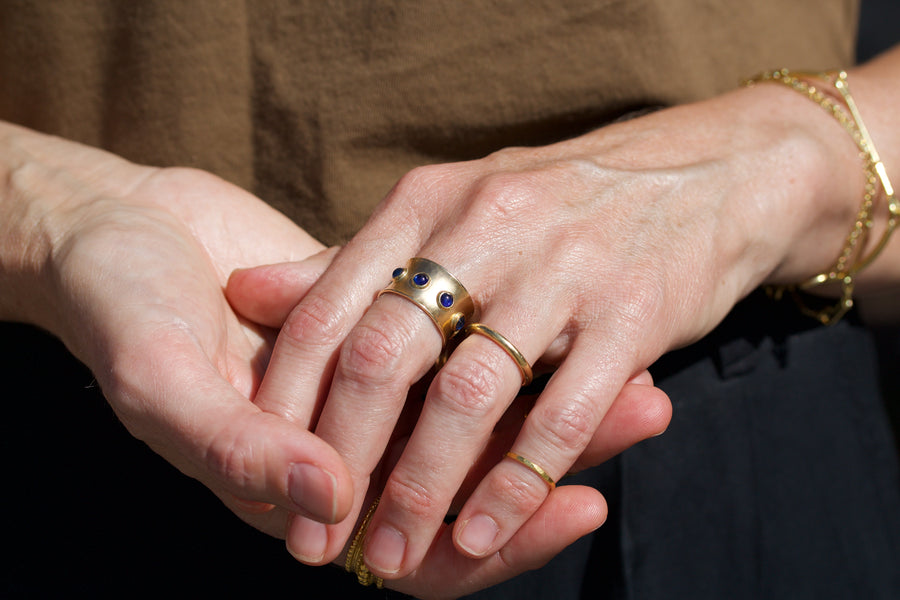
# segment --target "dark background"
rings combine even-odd
[[[900,41],[900,0],[863,0],[857,48],[858,60],[863,61],[870,57]],[[881,382],[889,415],[893,424],[898,444],[898,451],[900,451],[900,326],[878,328],[875,332],[880,354]],[[895,190],[898,184],[894,182]]]
[[[234,596],[285,593],[299,597],[346,597],[361,590],[351,576],[335,571],[325,590],[312,589],[310,575],[287,554],[281,541],[269,538],[238,521],[204,487],[182,475],[125,432],[105,402],[90,373],[54,339],[26,326],[0,323],[0,378],[5,414],[0,431],[6,499],[0,523],[0,537],[8,555],[0,563],[0,597],[71,596],[76,592],[142,597],[166,593]],[[859,44],[860,58],[868,57],[900,39],[900,0],[864,0]],[[900,391],[895,374],[900,351],[900,335],[894,330],[879,331],[886,398],[892,408],[899,406]]]
[[[900,39],[900,0],[862,0],[862,9],[857,48],[858,58],[862,61],[891,46]]]

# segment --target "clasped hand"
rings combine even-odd
[[[115,411],[129,430],[184,472],[202,481],[242,518],[272,535],[283,536],[291,553],[307,564],[340,563],[361,516],[377,493],[382,499],[370,522],[364,552],[367,566],[391,586],[419,596],[455,596],[487,586],[542,563],[605,520],[605,505],[598,491],[574,485],[555,488],[520,462],[501,458],[508,449],[540,466],[551,480],[604,459],[667,427],[671,406],[644,371],[662,353],[703,336],[747,293],[768,277],[795,277],[831,260],[832,250],[808,244],[802,261],[788,251],[802,230],[812,239],[830,239],[785,206],[810,201],[829,187],[771,188],[759,194],[761,176],[792,160],[800,179],[828,181],[813,131],[797,127],[786,136],[782,118],[759,108],[773,91],[760,89],[657,113],[548,147],[503,150],[482,160],[416,169],[397,184],[358,235],[339,251],[330,251],[254,197],[208,174],[191,170],[143,168],[90,148],[19,130],[6,135],[14,168],[6,184],[7,226],[15,235],[41,230],[14,264],[35,301],[12,315],[54,331],[94,372]],[[504,335],[539,372],[553,372],[537,397],[520,397],[521,369],[497,343],[480,334],[463,338],[434,377],[427,377],[441,353],[443,338],[427,314],[403,296],[378,293],[412,256],[438,262],[465,285],[479,310],[478,320]]]
[[[92,370],[111,405],[128,430],[185,473],[201,481],[241,518],[271,535],[288,538],[288,547],[306,562],[320,565],[340,557],[368,491],[368,480],[390,437],[399,449],[415,423],[414,410],[399,421],[389,414],[350,413],[357,424],[379,422],[359,440],[373,455],[348,452],[345,456],[309,429],[328,431],[318,414],[333,377],[333,356],[343,344],[335,336],[319,371],[292,374],[285,386],[317,400],[312,413],[304,405],[272,407],[258,392],[277,331],[287,319],[281,338],[298,329],[291,309],[328,265],[334,255],[289,221],[251,195],[207,173],[188,169],[155,169],[138,166],[102,151],[2,124],[3,160],[11,168],[3,189],[4,275],[19,296],[3,297],[4,317],[32,322],[53,332]],[[498,554],[476,562],[458,553],[447,528],[419,563],[415,575],[390,584],[416,595],[454,596],[485,587],[546,561],[571,542],[600,525],[606,516],[602,497],[594,490],[569,486],[556,490]],[[667,401],[642,378],[626,388],[582,459],[592,464],[665,427]],[[507,413],[460,494],[460,502],[495,462],[493,449],[510,445],[528,407],[526,398]],[[468,450],[452,460],[458,468],[473,454]],[[278,370],[270,369],[270,398]],[[349,284],[344,291],[354,295],[363,289]],[[279,266],[241,271],[262,263]],[[322,310],[323,325],[335,316]],[[348,423],[347,436],[361,433]],[[353,449],[346,437],[340,447]],[[228,299],[224,292],[232,272]]]
[[[787,155],[802,163],[803,135],[784,137],[776,118],[760,121],[758,97],[772,90],[749,90],[710,102],[721,110],[696,105],[667,110],[548,147],[506,149],[482,160],[416,169],[397,184],[362,230],[340,252],[296,305],[255,312],[247,306],[270,279],[290,280],[291,264],[235,273],[228,289],[232,305],[247,318],[281,328],[272,358],[254,401],[261,408],[312,430],[341,454],[354,482],[353,517],[363,513],[378,490],[381,501],[368,526],[364,554],[368,569],[402,589],[416,581],[447,581],[428,568],[430,558],[454,550],[474,563],[502,555],[562,490],[550,491],[546,480],[517,461],[501,459],[507,450],[527,459],[556,481],[572,469],[599,438],[635,441],[663,430],[668,419],[667,407],[628,423],[627,433],[609,427],[628,384],[664,352],[698,339],[716,325],[735,303],[783,264],[796,222],[772,219],[788,202],[789,189],[757,194],[760,175]],[[442,266],[466,286],[480,311],[479,321],[502,333],[530,363],[554,372],[504,447],[496,443],[496,428],[510,412],[522,384],[522,372],[508,352],[483,335],[464,338],[427,385],[412,431],[396,452],[396,434],[413,388],[429,372],[442,353],[444,340],[427,313],[407,298],[379,292],[411,257],[424,257]],[[302,561],[318,565],[339,558],[359,522],[352,517],[331,525],[298,516],[288,525],[287,546]],[[467,489],[473,465],[484,466],[487,448],[491,448],[488,471]],[[371,479],[386,452],[394,457],[378,481]],[[455,502],[462,505],[452,526],[444,523]]]

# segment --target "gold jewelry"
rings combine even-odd
[[[441,334],[445,345],[454,336],[465,327],[466,322],[473,318],[475,313],[474,302],[464,286],[444,268],[430,260],[422,258],[411,258],[405,268],[398,268],[394,270],[390,284],[379,292],[379,296],[386,293],[394,293],[411,301],[425,312],[434,322]]]
[[[505,457],[510,458],[520,463],[539,476],[547,485],[550,491],[555,490],[556,484],[552,477],[541,467],[524,457],[511,451],[505,453]]]
[[[363,560],[364,542],[370,520],[376,509],[380,501],[380,497],[376,497],[363,519],[354,537],[349,549],[345,562],[345,570],[351,573],[355,573],[360,584],[364,586],[368,586],[374,583],[378,589],[383,589],[383,579],[375,575],[369,571]]]
[[[507,338],[491,328],[481,323],[471,323],[464,328],[464,335],[469,335],[474,333],[482,335],[494,342],[510,356],[514,360],[520,371],[522,376],[522,387],[527,386],[533,380],[533,373],[532,368],[524,356]]]
[[[803,313],[814,318],[827,325],[835,323],[853,306],[854,277],[857,273],[870,264],[884,248],[900,217],[900,207],[887,173],[850,92],[845,71],[818,73],[793,73],[786,68],[761,74],[745,82],[745,86],[770,81],[780,83],[804,95],[817,104],[840,123],[850,135],[858,147],[864,163],[866,178],[864,194],[853,228],[847,236],[844,247],[835,264],[830,270],[793,285],[768,287],[769,293],[777,299],[782,297],[785,291],[790,292]],[[864,243],[873,225],[871,211],[878,192],[877,186],[879,182],[886,195],[889,214],[886,230],[873,250],[867,255],[863,255]],[[818,309],[809,308],[797,292],[830,282],[838,282],[841,287],[841,298],[836,305]],[[846,107],[846,112],[840,104],[807,81],[809,79],[824,81],[839,93]]]

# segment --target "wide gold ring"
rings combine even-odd
[[[507,338],[491,328],[481,323],[470,323],[465,327],[464,332],[467,335],[474,333],[482,335],[493,341],[509,355],[514,360],[520,371],[522,376],[522,387],[526,386],[532,381],[533,377],[532,367],[524,356]]]
[[[465,327],[466,323],[474,317],[475,311],[474,302],[465,287],[448,271],[436,263],[427,259],[417,257],[409,260],[406,266],[394,270],[390,284],[380,291],[378,295],[389,293],[397,294],[411,301],[428,315],[436,325],[442,336],[444,345]]]
[[[539,476],[547,485],[550,491],[554,490],[556,486],[556,483],[546,470],[524,457],[511,451],[505,453],[505,457],[510,458],[520,463]]]
[[[363,519],[354,537],[349,549],[345,562],[345,571],[356,574],[359,583],[364,586],[368,586],[374,583],[378,589],[383,589],[383,579],[370,572],[363,559],[364,546],[364,542],[370,520],[376,509],[380,501],[380,497],[376,497]]]

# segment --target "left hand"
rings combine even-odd
[[[539,567],[577,539],[600,526],[606,518],[606,502],[596,490],[580,486],[564,486],[553,491],[541,507],[499,552],[481,559],[471,559],[460,554],[453,545],[452,527],[442,524],[435,540],[419,567],[405,578],[387,581],[389,587],[423,598],[455,598],[506,580],[526,570]],[[281,327],[298,300],[306,294],[311,284],[328,265],[334,253],[330,250],[298,263],[285,263],[238,270],[232,273],[225,291],[230,304],[243,317],[264,328],[277,330]],[[651,376],[645,371],[632,379],[623,389],[573,468],[580,470],[604,462],[640,440],[657,434],[666,428],[671,417],[671,405],[665,393],[653,386]],[[518,397],[501,418],[467,474],[448,512],[455,516],[469,496],[514,440],[537,397],[530,395]],[[384,458],[376,468],[374,476],[379,479],[390,474],[416,424],[421,408],[421,400],[411,395],[393,433]],[[295,525],[294,536],[288,539],[288,548],[305,542],[301,534],[305,528],[316,525],[307,522]],[[383,481],[372,482],[366,498],[366,507],[380,491]],[[343,554],[334,562],[343,565]]]
[[[798,94],[771,86],[758,86],[698,104],[665,110],[545,148],[509,149],[477,161],[421,168],[404,177],[286,320],[255,402],[267,410],[316,427],[315,432],[341,453],[356,483],[354,511],[361,511],[371,475],[381,459],[411,387],[431,369],[441,351],[442,339],[430,318],[412,302],[392,294],[376,297],[394,269],[416,255],[436,261],[463,282],[480,308],[480,320],[507,337],[530,362],[558,367],[509,449],[543,467],[554,480],[563,476],[583,453],[629,380],[669,350],[697,339],[714,327],[738,300],[765,280],[795,281],[830,265],[854,215],[862,182],[854,146],[836,122]],[[387,481],[380,505],[371,522],[364,556],[372,572],[396,580],[414,572],[425,559],[454,497],[497,423],[517,395],[522,382],[520,369],[497,344],[478,334],[464,339],[432,381],[414,432]],[[546,482],[514,460],[500,460],[470,496],[452,530],[455,547],[470,558],[489,557],[506,545],[549,496]],[[295,518],[287,540],[299,554],[334,560],[354,531],[353,518],[328,527],[325,554],[304,552],[309,524]],[[320,380],[315,390],[296,381]]]

